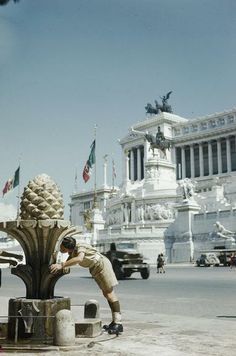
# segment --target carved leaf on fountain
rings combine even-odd
[[[10,269],[12,273],[22,279],[26,286],[26,298],[35,299],[49,299],[54,297],[54,287],[58,279],[64,274],[69,272],[66,271],[62,274],[52,275],[49,270],[50,259],[55,249],[57,242],[65,237],[78,231],[76,227],[70,226],[70,222],[64,222],[65,224],[58,224],[58,221],[52,221],[52,224],[48,225],[48,221],[38,221],[35,227],[34,221],[24,221],[22,220],[19,225],[16,221],[4,223],[4,229],[3,227],[3,223],[0,223],[0,230],[7,232],[19,242],[24,251],[26,260],[26,265],[19,265],[15,268]],[[32,222],[32,227],[28,226],[30,222]]]
[[[37,219],[35,220],[56,219],[63,219],[64,211],[64,207],[62,195],[57,185],[47,174],[42,174],[37,176],[32,180],[28,184],[25,188],[21,200],[21,213],[20,215],[21,219],[28,220]]]
[[[26,286],[26,298],[49,299],[54,297],[54,288],[57,281],[62,275],[68,273],[68,270],[54,275],[49,272],[49,264],[52,263],[51,258],[55,250],[57,243],[67,236],[78,232],[78,228],[70,225],[70,222],[63,220],[63,203],[62,196],[58,187],[49,176],[43,174],[36,177],[34,180],[30,181],[25,189],[21,199],[21,209],[20,220],[4,222],[0,223],[0,230],[5,231],[17,240],[25,253],[26,265],[19,265],[11,270],[12,274],[16,275],[22,279]]]

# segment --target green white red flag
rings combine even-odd
[[[20,177],[20,165],[15,172],[13,178],[9,178],[5,184],[5,185],[2,191],[3,195],[3,196],[13,189],[17,186],[19,185]]]
[[[95,151],[96,141],[94,140],[90,147],[91,149],[90,154],[88,160],[87,160],[83,170],[83,179],[85,183],[90,179],[91,171],[92,167],[94,164],[96,160]]]

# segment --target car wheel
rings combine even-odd
[[[122,272],[122,268],[119,262],[117,261],[116,260],[113,264],[113,269],[117,279],[120,280],[124,279],[125,276],[123,270]]]
[[[130,272],[124,272],[124,277],[130,277],[132,273]]]
[[[141,273],[141,277],[144,279],[148,279],[150,274],[150,273],[149,269],[145,268],[147,269],[142,269],[140,273]]]

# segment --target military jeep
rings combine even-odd
[[[131,276],[132,273],[136,272],[140,272],[142,279],[148,279],[150,274],[150,268],[149,264],[143,261],[143,255],[138,252],[134,243],[123,242],[119,243],[110,243],[110,250],[103,254],[111,261],[113,269],[118,280],[120,280]]]

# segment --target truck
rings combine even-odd
[[[110,261],[112,265],[113,269],[118,280],[121,280],[132,275],[132,274],[136,272],[140,272],[142,279],[148,279],[150,274],[150,267],[148,263],[144,262],[144,258],[142,254],[138,252],[135,243],[125,242],[120,242],[116,243],[112,242],[109,250],[103,253]]]

